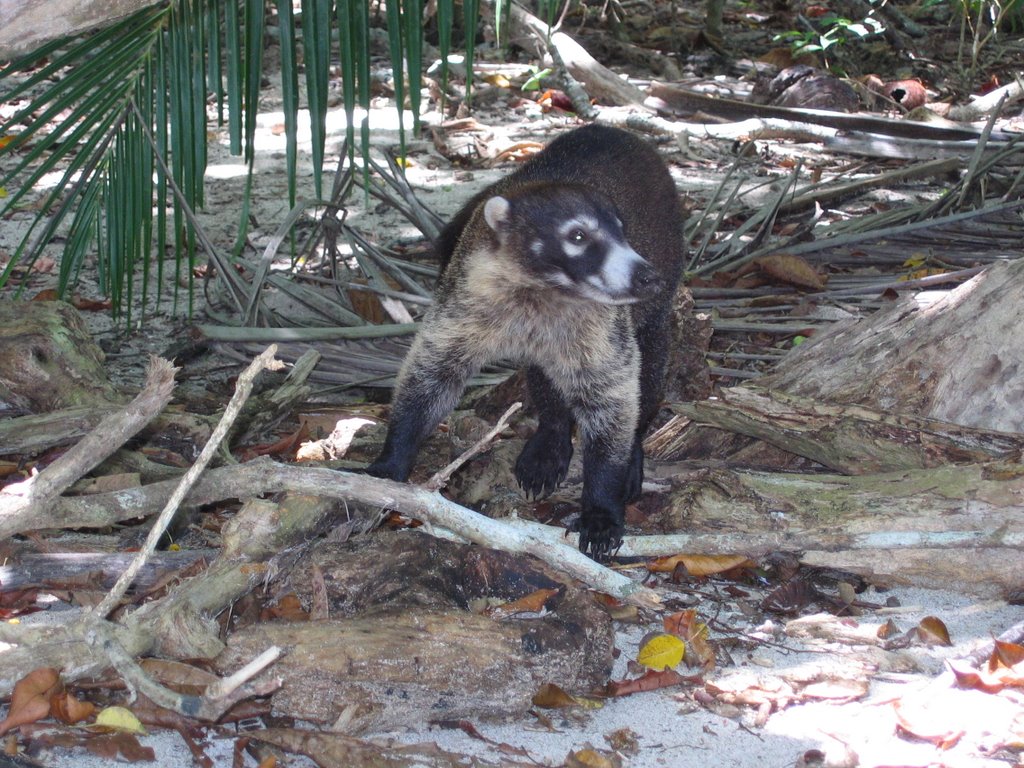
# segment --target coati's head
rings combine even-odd
[[[526,185],[505,195],[493,195],[483,205],[484,220],[497,239],[503,255],[511,258],[532,277],[579,297],[607,304],[626,304],[636,302],[658,291],[665,284],[655,269],[628,244],[615,204],[605,195],[585,186],[572,184],[539,183]]]

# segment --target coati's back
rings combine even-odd
[[[630,245],[655,268],[664,281],[664,295],[650,298],[666,298],[672,293],[681,273],[684,252],[679,199],[675,185],[658,153],[643,140],[622,130],[596,125],[588,125],[561,136],[517,170],[476,195],[468,202],[442,231],[434,247],[443,269],[447,268],[462,233],[480,204],[495,195],[509,195],[531,183],[552,182],[583,185],[606,195],[615,205]],[[643,303],[635,309],[643,314]]]

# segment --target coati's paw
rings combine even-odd
[[[641,444],[637,441],[634,445],[624,480],[623,489],[623,498],[627,504],[640,498],[642,491],[642,485],[644,473],[644,456]]]
[[[366,467],[357,471],[374,477],[393,480],[400,482],[404,482],[407,478],[408,472],[403,473],[400,468],[396,466],[394,462],[385,460],[381,458],[375,461]]]
[[[573,453],[571,434],[543,430],[539,429],[525,444],[515,464],[515,477],[528,498],[542,498],[550,494],[566,477]]]
[[[598,562],[606,561],[617,552],[622,543],[624,528],[620,514],[617,520],[615,515],[605,511],[591,510],[584,510],[579,519],[572,524],[571,529],[579,534],[579,550]]]

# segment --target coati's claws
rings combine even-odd
[[[527,497],[533,499],[544,498],[554,491],[567,475],[573,452],[571,435],[554,433],[541,428],[526,442],[516,462],[514,471],[517,480]]]
[[[604,516],[597,517],[581,515],[569,528],[579,534],[579,550],[598,562],[605,562],[615,555],[621,547],[624,533],[624,526],[613,521]]]

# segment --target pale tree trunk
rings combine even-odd
[[[73,35],[110,24],[148,6],[157,4],[158,0],[0,0],[0,60],[11,59],[25,54],[52,40]]]

